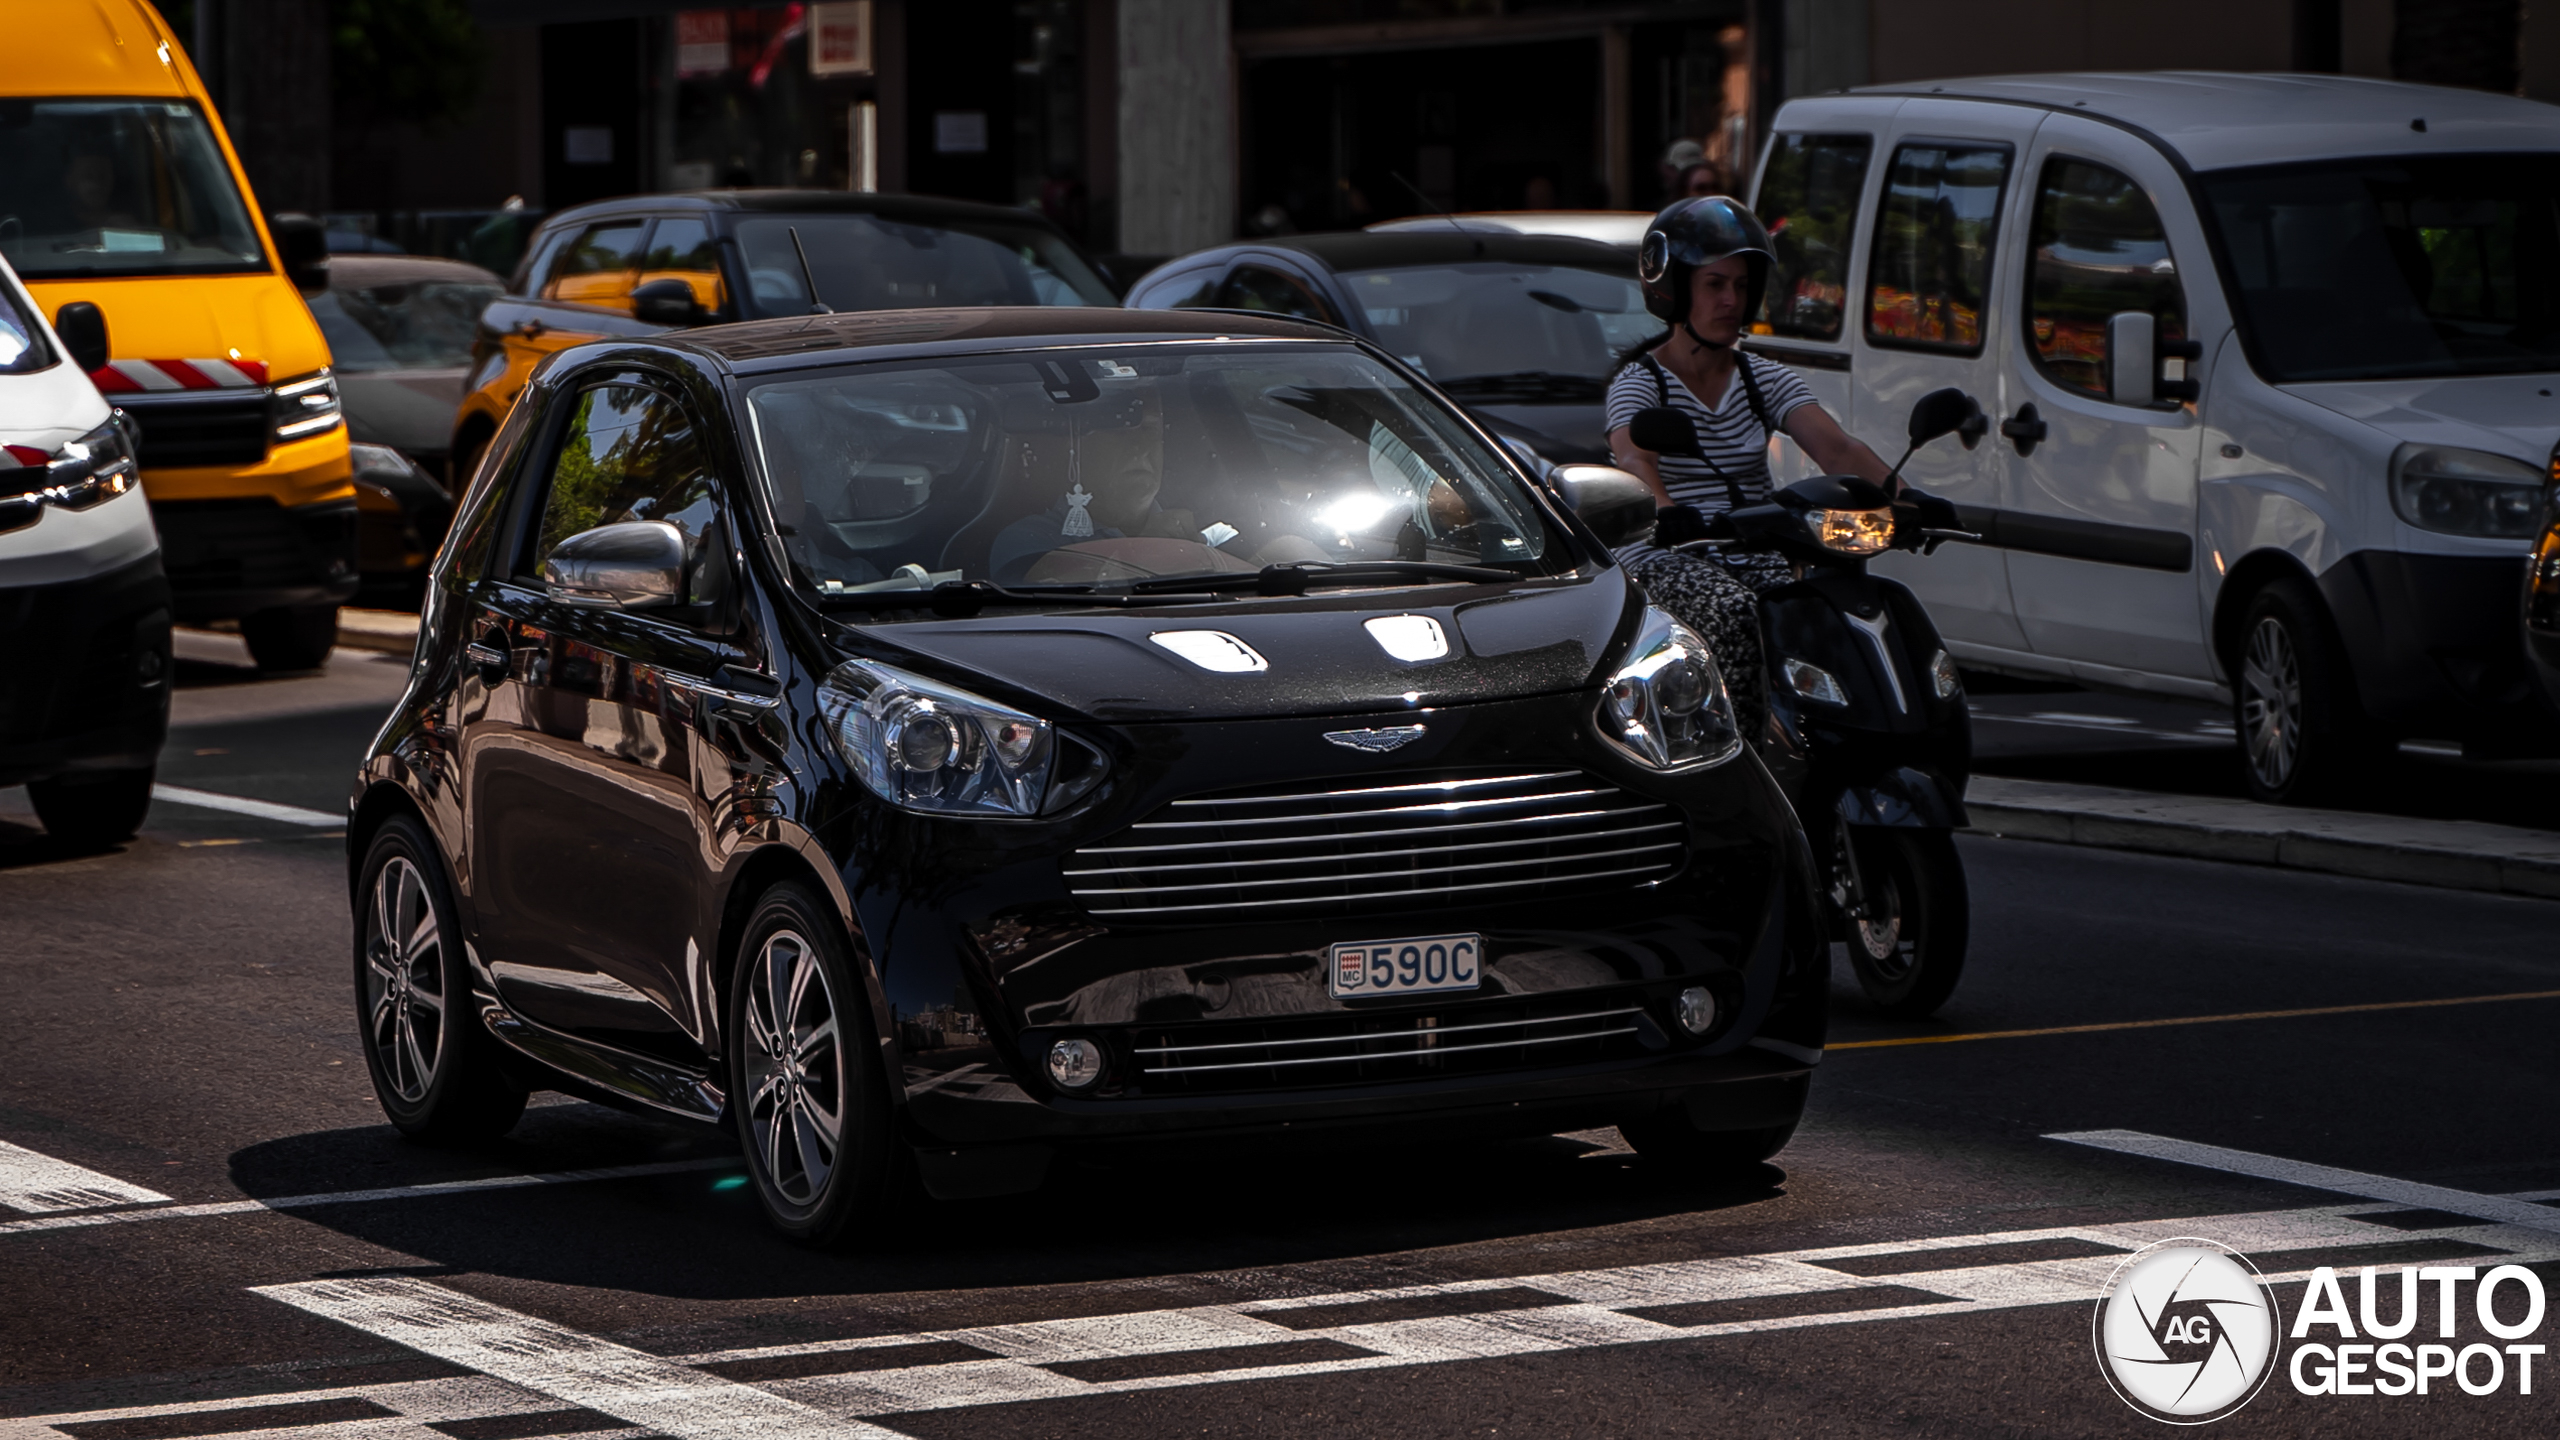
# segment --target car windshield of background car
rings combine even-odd
[[[1618,356],[1659,332],[1662,326],[1646,310],[1630,262],[1626,275],[1574,267],[1489,262],[1348,272],[1341,280],[1386,349],[1427,375],[1454,397],[1483,401],[1598,403]]]
[[[0,279],[0,374],[25,374],[46,368],[54,362],[50,349],[34,319],[20,302],[13,288]]]
[[[501,293],[498,286],[481,283],[435,281],[323,292],[308,299],[330,348],[334,366],[342,372],[453,369],[469,366],[476,317]]]
[[[2513,154],[2492,156],[2404,157],[2204,175],[2201,182],[2218,224],[2257,359],[2277,382],[2560,371],[2560,291],[2549,278],[2560,268],[2560,154]]]
[[[0,99],[0,253],[25,278],[240,273],[268,270],[266,256],[208,124],[192,103],[158,101]]]
[[[1156,577],[1251,572],[1276,563],[1398,560],[1523,567],[1536,571],[1558,543],[1520,479],[1447,409],[1378,362],[1349,348],[1276,345],[1157,346],[875,365],[759,384],[748,399],[774,512],[795,566],[823,596],[985,579],[1005,585],[1108,585]]]
[[[810,301],[790,232],[796,228],[822,303],[837,311],[993,305],[1116,306],[1111,288],[1059,236],[1028,226],[921,224],[861,213],[744,219],[735,227],[755,308],[767,316],[806,314]]]

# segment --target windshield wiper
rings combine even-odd
[[[994,604],[1048,605],[1063,604],[1126,608],[1194,598],[1189,596],[1144,596],[1121,590],[1104,590],[1088,585],[1042,585],[1007,587],[983,580],[946,581],[932,587],[850,592],[815,596],[821,608],[832,611],[843,609],[873,610],[926,608],[945,618],[967,618]]]
[[[1517,372],[1456,377],[1436,382],[1445,393],[1457,398],[1484,401],[1563,402],[1596,402],[1605,398],[1606,382],[1596,377],[1544,371]]]
[[[1304,596],[1313,584],[1373,584],[1386,581],[1439,579],[1481,582],[1510,582],[1530,578],[1516,571],[1491,567],[1427,561],[1375,560],[1347,562],[1293,562],[1266,566],[1254,573],[1229,572],[1138,581],[1127,587],[1132,596],[1190,593],[1252,593],[1265,596]]]

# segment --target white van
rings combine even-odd
[[[1993,427],[1973,448],[1927,447],[1908,477],[1957,503],[1982,541],[1882,564],[1921,595],[1956,656],[1974,668],[2233,703],[2254,793],[2294,801],[2343,784],[2397,737],[2459,738],[2477,751],[2549,753],[2560,734],[2529,683],[2518,628],[2520,590],[2560,411],[2560,108],[2469,91],[2327,76],[2158,73],[1995,77],[1855,90],[1788,102],[1777,114],[1753,199],[1780,253],[1752,350],[1797,365],[1820,399],[1881,450],[1920,393],[1954,384],[1980,398]],[[1781,440],[1780,474],[1808,468]]]
[[[49,326],[12,269],[0,259],[0,786],[26,784],[39,817],[56,840],[87,849],[132,836],[150,805],[157,756],[167,731],[171,684],[171,602],[157,535],[141,483],[130,422],[104,400],[88,374],[108,361],[107,326],[97,307],[79,301],[62,307],[62,331]]]

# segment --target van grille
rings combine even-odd
[[[146,470],[201,466],[258,464],[267,457],[272,422],[267,391],[172,398],[121,397],[119,402],[140,428],[139,462]]]
[[[1628,992],[1468,1001],[1427,1013],[1398,1012],[1262,1022],[1215,1022],[1175,1027],[1138,1026],[1129,1033],[1140,1086],[1147,1093],[1193,1093],[1312,1088],[1598,1062],[1640,1053],[1641,994]]]
[[[1235,910],[1254,917],[1335,914],[1492,900],[1504,903],[1652,883],[1678,872],[1684,857],[1681,818],[1666,805],[1638,799],[1580,772],[1566,770],[1466,776],[1402,775],[1316,788],[1275,788],[1177,800],[1138,825],[1070,855],[1063,867],[1071,893],[1096,917],[1173,918]]]

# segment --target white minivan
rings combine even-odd
[[[2527,674],[2517,612],[2560,410],[2560,107],[2483,93],[2329,76],[2157,73],[1994,77],[1869,88],[1790,101],[1777,113],[1753,200],[1779,252],[1752,350],[1796,365],[1820,399],[1880,449],[1922,392],[1954,384],[1980,398],[1992,425],[1974,446],[1924,448],[1906,474],[1956,503],[1982,542],[1880,563],[1921,595],[1953,652],[1972,668],[2232,703],[2254,794],[2294,802],[2337,788],[2398,737],[2442,737],[2491,753],[2551,753],[2560,734]],[[1780,474],[1808,468],[1782,439]]]
[[[5,258],[0,260],[0,786],[27,785],[38,817],[55,840],[87,849],[133,836],[150,804],[158,753],[167,732],[172,678],[171,602],[156,531],[141,485],[130,422],[103,399],[89,372],[108,363],[106,323],[96,306],[77,301],[61,307],[59,331],[45,319]]]

